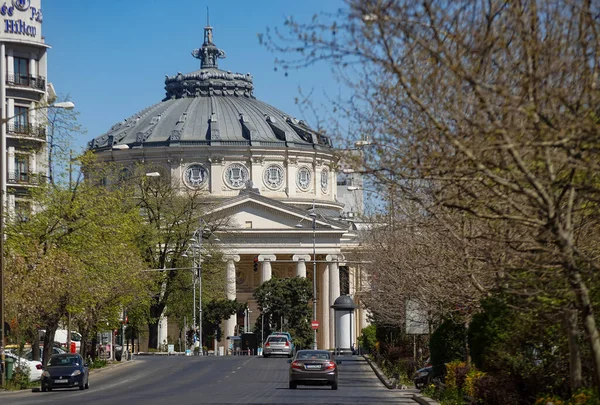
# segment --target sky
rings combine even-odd
[[[336,86],[328,66],[324,64],[289,72],[287,78],[281,70],[275,71],[274,59],[279,56],[272,53],[259,43],[257,34],[265,32],[267,28],[282,27],[287,15],[299,21],[308,21],[317,12],[334,12],[345,4],[340,0],[230,0],[226,1],[174,0],[42,0],[43,20],[42,33],[47,44],[52,47],[48,52],[48,78],[59,95],[68,97],[74,102],[79,113],[79,123],[88,133],[76,136],[74,149],[84,148],[88,141],[107,132],[112,125],[163,99],[165,75],[191,72],[199,69],[200,61],[191,56],[192,50],[201,47],[209,8],[210,24],[213,28],[213,41],[228,57],[219,60],[219,68],[238,73],[252,73],[254,80],[254,94],[258,99],[274,106],[293,116],[311,121],[311,116],[303,116],[294,99],[299,96],[299,86],[306,92],[312,91],[316,102],[326,100],[326,94],[336,93]]]

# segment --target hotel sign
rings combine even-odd
[[[40,0],[14,0],[10,1],[6,1],[0,5],[0,16],[4,17],[3,24],[3,33],[12,36],[25,36],[35,38],[40,38],[41,25],[43,18],[41,7],[39,6]]]

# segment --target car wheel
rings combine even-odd
[[[84,387],[85,389],[89,389],[89,380],[88,380],[85,385]]]
[[[85,384],[83,382],[83,380],[79,386],[79,390],[84,390],[85,388]]]
[[[49,392],[53,391],[52,390],[52,388],[48,387],[47,390]]]
[[[41,392],[47,392],[47,388],[42,386],[41,388]]]
[[[338,388],[338,384],[339,383],[335,382],[331,385],[331,389],[333,390],[337,390]]]
[[[297,387],[297,383],[292,381],[290,381],[289,384],[289,389],[296,389]]]
[[[270,356],[266,354],[263,354],[264,359],[265,358],[268,358]]]

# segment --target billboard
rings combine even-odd
[[[429,333],[429,323],[427,317],[427,311],[425,311],[419,301],[415,300],[408,299],[406,302],[405,312],[406,334],[423,335]]]

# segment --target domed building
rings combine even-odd
[[[128,164],[141,160],[157,168],[161,174],[193,190],[204,190],[218,203],[210,215],[230,218],[227,233],[219,234],[224,246],[228,298],[248,303],[251,311],[251,324],[260,315],[252,296],[254,289],[272,277],[308,277],[313,280],[313,253],[316,257],[316,279],[319,327],[317,344],[321,348],[334,348],[333,310],[329,307],[343,293],[354,295],[360,281],[358,270],[344,262],[344,251],[353,247],[355,237],[344,212],[360,212],[361,207],[348,207],[339,194],[347,191],[340,184],[331,139],[313,130],[304,122],[254,97],[253,76],[219,69],[218,62],[226,54],[213,43],[212,26],[204,28],[204,42],[201,48],[193,51],[191,55],[200,60],[200,70],[185,74],[179,73],[165,78],[166,96],[163,100],[112,126],[107,133],[92,140],[88,146],[102,160]],[[225,336],[233,336],[242,321],[234,316],[223,325]],[[366,315],[360,308],[357,312],[357,331],[366,325]],[[253,271],[254,260],[258,256],[260,271]],[[165,320],[162,334],[168,328]],[[158,336],[161,343],[167,336]],[[312,212],[316,214],[313,228]]]

